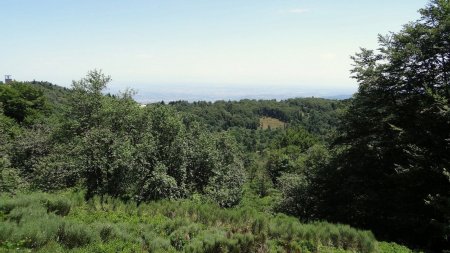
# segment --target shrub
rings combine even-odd
[[[65,198],[47,194],[19,195],[13,198],[2,198],[0,204],[0,249],[10,249],[31,250],[41,252],[139,252],[143,251],[154,252],[264,252],[347,253],[351,252],[368,253],[388,253],[395,252],[406,253],[411,252],[406,248],[395,244],[377,243],[371,232],[357,230],[346,225],[319,222],[304,224],[297,219],[283,214],[271,215],[246,206],[222,210],[216,203],[203,203],[199,201],[180,200],[172,201],[166,200],[141,204],[137,208],[135,203],[125,202],[109,197],[92,199],[87,203],[79,200],[84,197],[76,193]],[[56,214],[68,213],[67,217]]]
[[[103,224],[101,223],[97,225],[97,229],[101,240],[104,242],[106,242],[117,237],[118,231],[117,227],[113,224],[107,223]]]
[[[17,224],[14,222],[7,221],[3,221],[1,222],[0,231],[0,245],[4,243],[5,242],[10,240],[13,233],[17,228]]]
[[[44,200],[47,195],[40,193],[32,193],[34,194],[24,195],[20,195],[14,198],[3,196],[0,197],[0,211],[1,211],[7,214],[12,210],[17,207],[25,207],[30,205],[34,203],[38,203]]]
[[[24,245],[29,248],[39,248],[43,246],[49,242],[57,239],[57,235],[58,229],[61,224],[61,220],[56,217],[51,217],[47,216],[31,219],[27,219],[31,217],[30,216],[23,219],[19,225],[15,230],[12,235],[11,241],[17,242],[21,241],[25,241]]]
[[[71,223],[64,222],[60,225],[57,233],[58,235],[58,241],[64,245],[69,248],[73,248],[83,246],[97,240],[98,235],[89,227],[83,224]]]
[[[34,203],[27,206],[18,206],[11,210],[7,217],[8,217],[9,220],[19,223],[24,219],[25,219],[25,223],[28,221],[33,221],[47,216],[47,213],[45,209],[41,206],[37,204]]]
[[[166,166],[162,164],[158,164],[154,170],[151,175],[145,182],[142,187],[140,195],[140,199],[145,200],[157,200],[166,198],[171,199],[176,199],[179,195],[179,191],[176,179],[168,174],[168,170]]]
[[[221,172],[216,172],[215,176],[211,178],[209,184],[206,188],[206,192],[208,196],[222,207],[231,207],[237,205],[241,199],[243,191],[242,187],[245,181],[245,175],[240,165],[231,165],[223,167]]]
[[[50,241],[41,248],[35,252],[40,253],[59,253],[64,252],[64,248],[59,244],[55,241]]]
[[[381,253],[412,253],[413,251],[404,246],[394,243],[380,242],[378,245],[380,252]]]
[[[174,248],[171,247],[170,241],[164,238],[160,237],[154,237],[153,239],[149,241],[148,245],[149,249],[148,247],[149,252],[153,253],[164,252],[175,252]]]
[[[46,205],[48,213],[49,212],[53,212],[58,215],[63,216],[65,216],[69,214],[71,208],[71,204],[70,200],[61,198],[53,198],[55,199],[50,199],[46,201]]]
[[[5,158],[1,157],[0,160],[0,192],[5,192],[11,194],[15,194],[13,193],[19,192],[28,188],[28,185],[26,181],[21,177],[19,172],[15,169],[7,168],[2,168],[2,163]]]
[[[377,249],[376,240],[372,233],[364,231],[357,230],[346,225],[336,225],[324,222],[319,222],[307,224],[302,224],[294,218],[283,215],[279,215],[271,219],[269,226],[269,237],[279,239],[288,243],[292,241],[307,241],[313,243],[316,248],[320,246],[325,246],[360,252],[375,252]]]
[[[192,224],[187,226],[183,226],[172,232],[169,237],[170,239],[171,244],[174,248],[178,250],[182,250],[190,241],[193,238],[202,230],[201,226],[197,224]]]
[[[228,233],[223,230],[217,229],[210,229],[202,231],[185,249],[185,252],[196,253],[204,252],[207,253],[234,252],[254,252],[254,237],[249,234],[239,234],[241,233],[234,234]]]

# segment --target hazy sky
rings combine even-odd
[[[385,34],[390,31],[398,31],[402,25],[419,17],[417,10],[425,6],[427,0],[214,0],[60,0],[0,0],[1,19],[0,26],[2,33],[0,44],[0,74],[12,74],[16,80],[45,80],[66,86],[70,85],[71,80],[81,78],[90,69],[99,68],[113,77],[115,87],[129,86],[139,88],[155,85],[165,86],[178,85],[186,87],[198,85],[231,85],[253,87],[257,85],[276,86],[314,87],[340,89],[356,89],[355,81],[349,79],[351,64],[349,57],[361,47],[377,48],[377,33]]]

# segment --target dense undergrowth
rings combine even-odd
[[[212,203],[207,203],[199,199],[181,200],[173,201],[165,200],[137,205],[134,201],[128,203],[109,197],[96,197],[86,202],[82,192],[66,192],[57,194],[37,193],[19,195],[14,197],[4,196],[0,198],[0,252],[368,252],[411,252],[406,248],[394,244],[378,243],[371,232],[357,230],[346,225],[336,225],[324,222],[302,224],[297,219],[281,214],[271,214],[246,206],[224,209]]]

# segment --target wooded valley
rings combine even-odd
[[[176,101],[141,105],[133,99],[134,90],[126,90],[118,95],[104,92],[111,78],[100,70],[91,70],[68,89],[46,82],[15,82],[0,85],[0,252],[336,252],[449,252],[450,245],[450,0],[435,0],[420,11],[421,18],[404,26],[402,31],[379,37],[379,50],[362,49],[353,57],[354,65],[352,74],[359,84],[358,92],[350,99],[296,98],[281,100],[200,101],[196,102]]]

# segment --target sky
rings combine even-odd
[[[15,80],[43,80],[69,87],[72,81],[82,78],[88,70],[99,69],[112,77],[111,90],[122,90],[128,87],[138,90],[141,100],[152,100],[148,97],[153,93],[156,100],[161,96],[170,99],[196,96],[217,95],[226,98],[243,97],[261,93],[269,97],[283,91],[286,96],[314,95],[318,90],[330,95],[352,94],[357,88],[357,82],[350,78],[351,57],[362,47],[377,49],[377,35],[399,31],[404,24],[419,18],[418,10],[427,4],[426,0],[195,0],[38,0],[0,0],[0,29],[2,33],[0,41],[0,74],[11,74]]]

